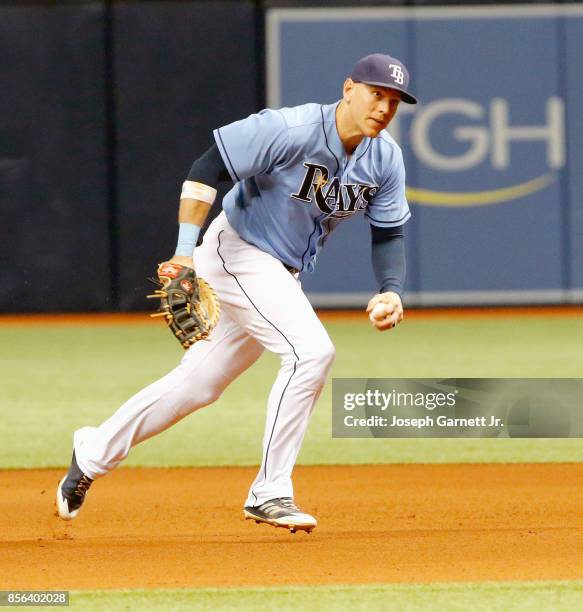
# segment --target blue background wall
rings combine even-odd
[[[583,47],[583,10],[576,17],[548,7],[538,14],[529,9],[509,15],[507,9],[450,8],[440,11],[389,9],[307,11],[273,11],[270,18],[268,46],[271,78],[268,94],[271,105],[295,105],[307,100],[329,102],[341,97],[341,83],[357,59],[371,52],[386,52],[403,60],[412,74],[412,89],[423,103],[415,107],[401,107],[396,134],[404,152],[413,217],[407,226],[409,257],[408,289],[412,303],[441,303],[571,301],[581,296],[583,259],[581,211],[577,194],[581,192],[581,153],[574,144],[582,140],[583,128],[576,104],[583,94],[583,77],[577,66]],[[322,303],[357,303],[376,288],[369,266],[369,241],[366,223],[344,223],[322,254],[315,275],[304,277],[303,286]],[[456,195],[466,191],[488,202],[491,191],[513,187],[538,179],[544,186],[532,193],[497,203],[456,206]],[[508,160],[502,160],[494,143],[504,143],[505,125],[499,113],[507,112],[507,128],[550,126],[546,138],[522,139],[515,132],[507,142]],[[430,205],[416,197],[415,188],[452,195],[442,206]],[[475,145],[473,139],[480,137],[487,143],[477,160],[454,167]],[[349,244],[349,282],[344,267],[337,264]],[[553,106],[565,125],[547,118],[547,105]],[[548,153],[550,141],[566,158],[561,162]]]
[[[338,21],[331,6],[348,2],[271,2],[258,0],[86,1],[0,1],[0,258],[4,275],[0,288],[0,311],[71,311],[148,309],[146,278],[174,247],[178,189],[193,159],[211,143],[211,130],[269,104],[264,66],[275,66],[283,104],[338,100],[343,79],[360,56],[373,51],[387,51],[403,59],[413,74],[413,86],[423,103],[412,115],[401,111],[397,130],[404,150],[410,187],[442,192],[496,190],[550,174],[550,184],[534,194],[496,205],[459,207],[421,205],[412,197],[413,220],[408,224],[408,303],[446,303],[580,300],[583,295],[583,208],[577,203],[583,190],[582,116],[578,109],[583,92],[583,17],[531,17],[524,16],[479,18],[441,13],[431,20],[411,11],[415,2],[367,2],[386,14]],[[501,99],[508,108],[510,125],[544,125],[547,100],[558,97],[565,107],[565,165],[550,168],[544,142],[511,142],[508,167],[494,167],[490,153],[472,167],[448,172],[428,164],[415,141],[424,114],[449,97],[477,106],[482,116],[473,119],[450,112],[435,119],[428,133],[427,143],[444,158],[465,154],[473,145],[456,137],[458,128],[478,128],[491,139],[492,100]],[[376,288],[369,262],[369,229],[362,218],[343,224],[327,243],[315,275],[303,275],[303,285],[319,304],[361,305]],[[278,19],[277,40],[263,36],[278,8],[326,6],[317,19]]]

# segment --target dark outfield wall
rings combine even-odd
[[[262,14],[270,6],[361,5],[343,0],[323,0],[319,2],[255,0],[107,1],[100,2],[0,0],[0,261],[3,269],[0,285],[0,311],[82,311],[151,308],[143,296],[150,288],[145,279],[153,273],[157,262],[168,257],[174,249],[179,188],[193,159],[212,142],[211,130],[265,106]],[[439,3],[423,0],[416,2],[367,0],[367,5],[426,5]],[[573,261],[581,258],[581,241],[573,240]],[[322,55],[324,62],[334,61],[334,55]]]
[[[0,3],[0,204],[1,214],[0,251],[3,272],[0,287],[0,311],[79,311],[148,308],[144,295],[151,287],[147,281],[157,262],[169,257],[175,245],[178,190],[193,160],[212,143],[212,129],[254,111],[258,107],[257,88],[255,9],[251,1],[216,1],[212,2],[128,2],[54,3]]]
[[[176,218],[180,187],[193,161],[213,143],[212,129],[254,112],[258,104],[256,97],[255,32],[253,7],[250,2],[120,3],[114,11],[114,72],[117,134],[116,153],[118,174],[117,179],[119,278],[119,306],[123,309],[151,307],[143,301],[144,292],[152,288],[143,280],[152,274],[158,262],[171,257],[176,245],[177,224],[171,221]]]
[[[103,7],[96,4],[72,8],[16,6],[0,7],[0,205],[1,209],[0,258],[2,265],[2,281],[0,285],[0,308],[5,311],[32,310],[90,310],[111,307],[108,262],[109,246],[107,224],[107,157],[105,125],[104,84]]]

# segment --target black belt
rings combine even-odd
[[[287,270],[293,275],[299,274],[299,270],[296,268],[288,265],[282,262],[286,270]]]

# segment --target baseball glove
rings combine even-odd
[[[219,319],[220,307],[216,294],[207,282],[197,276],[192,268],[169,262],[164,262],[158,265],[157,279],[150,279],[156,284],[162,287],[146,297],[160,300],[160,311],[150,316],[155,317],[164,317],[167,324],[185,350],[198,341],[207,338]]]

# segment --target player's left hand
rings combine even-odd
[[[167,261],[159,264],[157,272],[157,280],[152,279],[160,288],[146,297],[160,300],[160,309],[151,317],[163,317],[174,335],[186,351],[196,342],[206,339],[217,324],[220,312],[220,307],[216,294],[210,285],[196,274],[192,266],[192,259],[188,258],[190,265],[183,265],[174,261]]]
[[[401,322],[404,316],[402,302],[400,296],[394,292],[386,292],[384,293],[375,295],[368,303],[366,311],[373,326],[377,328],[379,331],[383,331],[394,328],[397,324]]]

